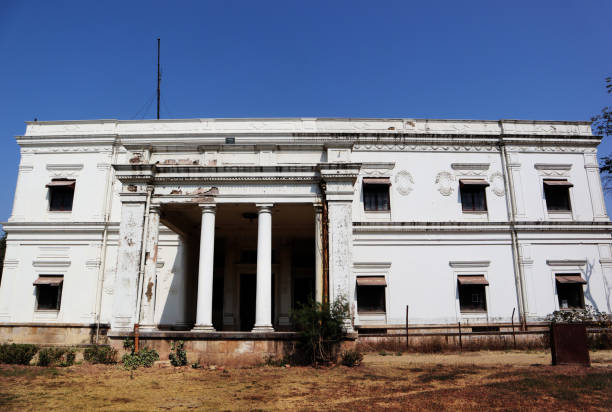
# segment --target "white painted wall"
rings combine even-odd
[[[508,226],[483,226],[475,232],[463,227],[439,228],[443,222],[491,223],[508,221],[508,202],[501,177],[505,172],[496,142],[503,128],[507,141],[510,167],[516,187],[517,219],[530,222],[580,222],[580,226],[544,227],[519,234],[531,319],[538,319],[555,310],[554,270],[562,270],[546,263],[551,260],[586,261],[585,265],[571,270],[583,270],[589,283],[585,290],[585,301],[601,310],[612,311],[612,276],[611,231],[594,162],[598,138],[592,137],[588,123],[391,119],[202,119],[147,121],[36,122],[27,124],[26,135],[17,137],[22,153],[13,213],[5,227],[9,235],[4,273],[0,290],[0,322],[42,322],[87,323],[96,321],[96,295],[101,292],[101,322],[111,322],[118,286],[115,282],[122,204],[119,194],[127,189],[109,171],[115,143],[118,147],[116,164],[127,164],[138,154],[149,163],[186,160],[209,166],[308,166],[326,162],[359,163],[350,212],[353,222],[370,224],[385,223],[391,226],[353,227],[353,235],[347,232],[337,242],[346,242],[354,265],[369,263],[390,265],[385,273],[388,283],[386,323],[404,323],[406,305],[410,305],[411,323],[471,322],[484,320],[460,314],[456,297],[456,275],[462,271],[481,271],[489,280],[486,321],[507,321],[518,301]],[[188,287],[177,235],[161,230],[155,320],[160,323],[189,323],[182,301]],[[307,172],[290,172],[302,179],[282,183],[231,181],[233,171],[225,169],[224,181],[217,184],[220,202],[318,202],[318,184],[306,180]],[[61,311],[52,315],[35,312],[33,280],[40,274],[61,274],[65,277]],[[572,213],[564,216],[547,214],[543,198],[542,179],[546,177],[566,178],[575,185],[571,190]],[[391,179],[391,213],[364,213],[361,179],[385,175]],[[491,184],[487,189],[487,214],[462,213],[457,180],[470,177],[487,179]],[[73,212],[49,212],[46,183],[57,176],[77,179]],[[342,275],[330,283],[346,287],[348,296],[354,296],[355,278],[359,270],[343,267]],[[109,183],[113,184],[105,262],[101,262],[104,235],[105,195]],[[168,195],[174,189],[196,190],[201,184],[159,183],[157,192]],[[488,266],[471,269],[452,267],[449,262],[489,262]],[[405,222],[431,222],[435,230],[412,227]],[[339,185],[333,187],[337,201],[347,195]],[[235,137],[235,145],[224,144],[227,136]],[[98,290],[98,276],[103,276],[102,291]],[[265,178],[276,176],[271,170]]]

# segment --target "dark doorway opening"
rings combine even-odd
[[[256,274],[240,274],[240,331],[252,331],[255,321],[256,297]]]

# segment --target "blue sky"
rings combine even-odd
[[[25,133],[24,121],[108,118],[130,119],[155,117],[155,104],[148,105],[155,92],[156,37],[162,38],[163,91],[162,118],[209,117],[279,117],[302,116],[337,117],[418,117],[429,118],[587,120],[612,100],[604,91],[604,78],[612,73],[612,26],[608,20],[612,12],[611,1],[517,1],[511,2],[481,1],[273,1],[24,1],[0,0],[0,174],[0,222],[10,216],[20,153],[13,136]],[[602,154],[612,151],[612,142],[604,142],[600,147]]]

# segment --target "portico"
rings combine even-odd
[[[345,243],[334,266],[339,277],[332,282],[323,278],[323,225],[325,221],[321,204],[326,194],[321,192],[322,174],[320,167],[312,166],[289,184],[283,184],[279,181],[255,182],[238,196],[236,184],[222,181],[211,182],[204,186],[202,181],[179,185],[162,175],[177,171],[172,168],[155,166],[149,168],[153,173],[143,182],[141,166],[114,165],[124,186],[122,209],[126,215],[120,229],[120,238],[128,247],[119,247],[117,280],[138,290],[134,303],[134,319],[127,320],[129,298],[126,293],[115,294],[112,329],[118,331],[131,331],[136,323],[144,331],[169,330],[190,330],[197,333],[235,331],[265,333],[291,330],[290,314],[293,308],[311,298],[321,301],[326,296],[350,295],[341,291],[344,284],[348,287],[347,276],[339,276],[350,267],[350,202],[343,208],[331,207],[343,222],[328,234]],[[159,271],[160,230],[175,233],[183,257],[180,263],[174,262],[173,281],[166,291],[159,283]],[[346,196],[352,198],[353,168],[348,173],[328,179],[328,191],[334,202],[343,203],[338,188],[339,181],[347,181]],[[245,173],[253,177],[253,168],[240,168]],[[191,167],[190,173],[211,168]],[[278,179],[287,174],[285,170],[278,170]],[[334,291],[323,291],[326,285],[333,285]],[[143,256],[135,254],[135,248],[142,248]],[[329,250],[330,255],[338,254],[337,247]],[[179,315],[169,315],[170,307]],[[139,246],[138,237],[143,239]]]

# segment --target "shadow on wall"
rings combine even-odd
[[[156,312],[161,312],[158,324],[160,329],[190,329],[195,320],[194,302],[195,298],[193,295],[197,288],[194,283],[196,281],[192,275],[194,272],[194,262],[197,262],[197,257],[194,261],[194,252],[195,246],[192,241],[186,240],[180,235],[173,266],[170,270],[158,270],[157,276],[157,291]]]
[[[596,310],[599,311],[599,308],[596,302],[591,293],[591,286],[592,288],[591,278],[593,274],[593,264],[587,261],[586,267],[583,274],[586,281],[587,281],[586,288],[584,294],[585,300],[589,301],[591,306]],[[608,311],[610,310],[609,303],[608,299]]]

